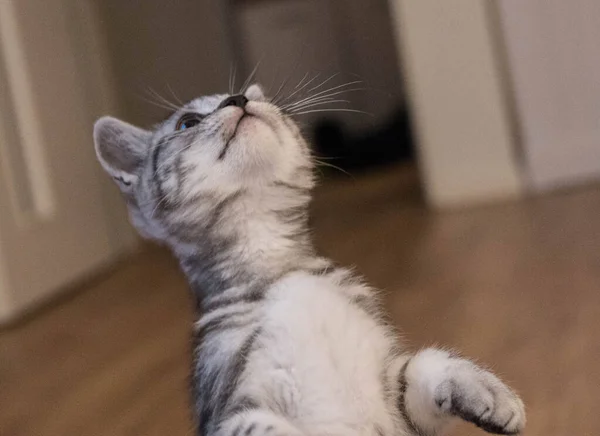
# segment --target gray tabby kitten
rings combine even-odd
[[[307,224],[307,210],[314,181],[311,153],[296,124],[282,108],[267,100],[259,86],[253,85],[242,95],[216,95],[198,98],[185,105],[150,132],[110,117],[101,118],[95,125],[94,136],[98,159],[125,195],[132,221],[142,235],[168,245],[179,260],[199,305],[200,316],[194,326],[193,393],[198,435],[211,436],[405,436],[441,434],[455,417],[467,420],[492,433],[517,434],[526,422],[521,399],[495,376],[475,364],[443,350],[425,349],[413,354],[402,348],[379,308],[376,293],[346,269],[337,267],[314,252]]]

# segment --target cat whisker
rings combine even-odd
[[[307,105],[312,103],[330,100],[332,100],[335,98],[327,96],[324,96],[316,98],[300,103],[292,103],[280,106],[284,110],[291,110],[301,106]]]
[[[349,100],[337,99],[333,99],[329,100],[312,103],[308,103],[288,111],[289,113],[293,114],[298,111],[302,110],[306,110],[313,107],[320,106],[328,104],[337,103],[350,103],[350,101]]]
[[[237,64],[234,64],[234,68],[232,82],[232,90],[231,94],[235,93],[234,92],[237,78],[237,73],[238,69],[237,68]]]
[[[354,179],[354,176],[348,172],[341,168],[335,165],[315,159],[314,162],[318,165],[326,167],[335,169],[341,172]]]
[[[313,161],[320,160],[338,160],[343,158],[339,156],[318,156],[313,154],[312,157],[313,157]]]
[[[305,46],[303,46],[300,53],[295,62],[290,72],[286,78],[282,83],[274,97],[271,98],[270,101],[272,104],[277,105],[282,101],[280,97],[282,91],[285,87],[290,79],[293,73],[297,70],[304,53]]]
[[[183,102],[177,95],[174,91],[170,84],[167,84],[167,87],[169,91],[177,103],[181,106],[185,105],[184,104]]]
[[[294,89],[297,89],[304,81],[308,76],[309,74],[309,72],[307,72],[298,83],[295,87]]]
[[[280,96],[281,92],[286,85],[290,78],[290,75],[288,75],[288,76],[282,83],[278,89],[277,93],[275,95],[271,100],[271,102],[275,105],[277,105],[279,103],[278,96]]]
[[[290,101],[291,97],[295,95],[301,91],[305,88],[316,79],[321,76],[321,73],[317,73],[317,74],[299,89],[288,96],[281,101]],[[322,87],[327,83],[332,80],[340,74],[342,74],[339,72],[333,74],[317,85],[305,91],[309,93],[312,91],[318,89]],[[294,89],[298,88],[303,81],[304,77],[300,82]],[[346,86],[349,84],[343,84],[340,86]],[[360,76],[354,75],[356,76],[362,79]],[[310,98],[311,96],[306,97]],[[330,90],[332,89],[334,88],[330,88]]]
[[[246,91],[251,82],[255,76],[258,69],[263,59],[262,57],[260,60],[258,60],[254,68],[242,86],[240,90],[239,94],[244,94]]]
[[[308,92],[310,92],[312,91],[320,88],[330,81],[336,77],[341,73],[338,72],[331,75],[331,76],[316,86],[308,90]]]
[[[282,98],[282,103],[283,103],[290,100],[293,96],[299,93],[311,83],[316,79],[319,77],[320,73],[317,73],[314,77],[307,81],[302,87],[298,88],[300,84],[297,85],[294,92],[289,95],[283,99]],[[308,76],[308,72],[304,77]]]
[[[174,109],[170,106],[163,104],[147,98],[141,97],[140,96],[141,100],[142,100],[156,107],[167,110],[167,111],[172,112]]]
[[[277,66],[276,70],[271,79],[269,84],[267,93],[270,95],[276,82],[277,82],[277,78],[279,77],[280,69],[281,71],[280,65],[277,65]]]
[[[287,105],[281,109],[285,111],[293,111],[315,103],[320,103],[340,99],[340,97],[336,97],[337,93],[336,95],[328,96],[329,95],[314,98],[304,101]],[[348,99],[342,98],[343,101]]]
[[[286,97],[285,97],[281,100],[281,104],[288,100],[294,95],[302,91],[306,85],[306,84],[299,88],[306,79],[310,73],[306,72],[302,78],[294,88],[292,93]],[[309,83],[314,79],[312,79],[307,82]]]
[[[165,105],[170,109],[175,110],[175,111],[180,109],[180,106],[179,106],[165,98],[152,88],[148,87],[148,89],[147,89],[150,94],[150,96],[155,96],[153,97],[157,99],[157,102],[161,102]]]
[[[319,171],[321,177],[324,177],[325,176],[324,173],[320,167],[316,166],[315,168],[318,172]]]
[[[305,99],[286,105],[283,107],[286,111],[297,107],[306,103],[310,103],[319,101],[323,101],[325,99],[331,98],[344,93],[360,91],[367,89],[365,88],[349,88],[351,89],[346,89],[317,97],[312,97]]]
[[[228,84],[229,84],[228,91],[230,95],[232,95],[234,91],[235,71],[235,67],[236,69],[235,63],[232,62],[230,65],[229,79]]]
[[[308,100],[312,98],[313,98],[327,94],[333,91],[340,90],[340,91],[337,92],[349,92],[346,90],[342,90],[344,88],[349,86],[364,83],[361,81],[352,81],[321,91],[310,96],[300,100],[295,103],[300,103]]]
[[[374,117],[374,114],[365,111],[353,109],[339,108],[332,108],[330,109],[313,109],[304,111],[296,112],[295,111],[294,115],[300,115],[312,113],[323,112],[348,112],[364,114],[369,116]]]
[[[333,79],[339,75],[340,74],[339,72],[333,74],[323,81],[317,85],[307,90],[306,93],[310,93],[312,91],[320,88]],[[317,73],[314,77],[299,90],[293,93],[283,100],[284,101],[289,101],[291,98],[293,96],[303,89],[305,88],[311,83],[319,77],[320,77],[321,73]],[[307,99],[312,97],[315,95],[310,95],[306,97]]]
[[[343,94],[343,92],[336,92],[338,93],[333,93],[330,95],[325,95],[317,97],[315,97],[292,103],[282,106],[285,109],[290,109],[307,104],[313,103],[314,102],[318,102],[330,99],[334,99],[336,95]],[[343,91],[346,92],[348,91]]]

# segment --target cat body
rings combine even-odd
[[[302,429],[308,434],[353,434],[376,435],[379,431],[383,434],[403,434],[396,428],[401,424],[394,420],[396,382],[394,370],[389,375],[386,370],[397,356],[390,353],[395,347],[394,338],[389,328],[372,316],[369,307],[361,307],[360,297],[373,298],[362,285],[345,283],[347,273],[341,270],[328,273],[305,271],[292,272],[268,287],[261,303],[243,303],[215,309],[202,317],[196,324],[198,332],[222,316],[242,322],[245,327],[222,330],[199,346],[198,379],[202,380],[205,375],[206,362],[213,356],[210,368],[227,368],[233,363],[234,370],[219,371],[224,384],[233,378],[238,380],[234,391],[226,394],[222,404],[230,404],[232,408],[266,409],[293,422],[302,420]],[[211,377],[197,386],[203,404],[209,403],[219,389],[206,389],[215,379]],[[246,361],[243,370],[235,374],[236,364],[242,356]],[[225,406],[221,411],[226,415],[231,412]],[[223,341],[230,345],[225,351],[222,347]],[[214,358],[218,355],[219,363],[215,366]]]
[[[98,159],[120,187],[129,207],[131,219],[142,235],[168,245],[179,260],[198,304],[199,319],[194,323],[193,406],[199,436],[350,436],[417,436],[441,434],[455,418],[463,418],[493,433],[516,434],[524,427],[525,418],[522,401],[494,375],[463,359],[441,350],[427,349],[414,353],[403,348],[379,306],[377,293],[350,272],[317,255],[311,242],[307,214],[314,178],[310,150],[290,114],[295,104],[277,105],[267,99],[256,84],[241,94],[202,97],[185,105],[150,132],[107,116],[96,123],[94,134]],[[311,100],[305,100],[299,106],[305,109]]]

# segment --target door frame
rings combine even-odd
[[[417,138],[419,162],[427,200],[435,208],[471,204],[520,197],[526,192],[519,155],[513,108],[511,104],[502,54],[498,41],[497,27],[489,2],[478,0],[389,0],[396,32],[397,44],[407,85],[407,91]]]
[[[32,71],[22,44],[24,30],[17,11],[17,0],[0,1],[0,78],[9,92],[3,93],[1,103],[2,164],[0,168],[0,189],[4,206],[0,212],[0,281],[0,323],[8,322],[22,312],[36,306],[52,297],[54,293],[72,285],[71,280],[77,280],[136,248],[139,241],[128,222],[123,203],[116,189],[98,166],[86,160],[85,165],[93,171],[94,191],[90,201],[96,202],[93,223],[101,224],[104,241],[94,245],[89,257],[78,265],[82,269],[66,267],[49,282],[18,275],[10,267],[17,260],[27,259],[26,252],[14,242],[23,234],[40,234],[46,223],[58,221],[58,210],[52,194],[51,184],[53,180],[46,166],[45,151],[48,141],[40,124],[39,111],[45,109],[38,107],[30,77]],[[118,106],[111,80],[107,52],[103,45],[95,6],[92,0],[73,2],[62,0],[56,4],[57,12],[68,25],[64,30],[66,46],[61,45],[62,53],[73,53],[74,68],[66,68],[74,76],[72,86],[77,86],[82,96],[81,104],[82,120],[89,125],[89,140],[80,145],[92,147],[92,129],[94,117],[104,113],[115,113]],[[40,253],[57,261],[55,247],[46,247],[40,242],[32,259],[40,260]],[[85,135],[86,126],[78,125],[79,132]],[[28,266],[43,268],[43,264]],[[57,277],[68,278],[68,282]]]

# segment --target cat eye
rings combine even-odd
[[[201,122],[204,116],[196,113],[187,113],[182,115],[178,121],[176,125],[176,131],[188,129],[197,125]]]

